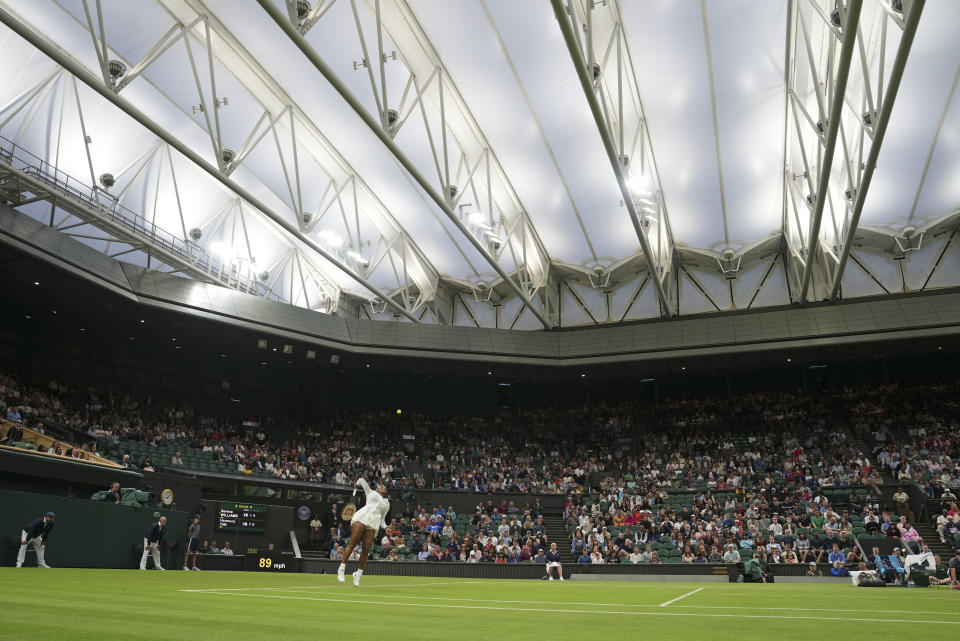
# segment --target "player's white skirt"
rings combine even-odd
[[[356,512],[351,520],[351,524],[357,522],[363,523],[367,527],[376,530],[380,527],[381,517],[377,510],[375,510],[373,505],[365,505]]]

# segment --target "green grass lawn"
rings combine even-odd
[[[441,638],[456,641],[503,639],[768,639],[772,640],[811,639],[953,639],[960,633],[960,592],[946,589],[856,588],[848,584],[794,584],[662,583],[586,581],[504,581],[365,576],[359,589],[330,575],[163,571],[0,568],[0,640],[159,640],[236,641],[244,639],[316,640],[332,636],[389,640]]]

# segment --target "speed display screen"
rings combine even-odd
[[[218,508],[217,523],[217,529],[224,531],[242,531],[250,533],[263,533],[265,529],[268,508],[264,505],[237,503],[220,503]]]

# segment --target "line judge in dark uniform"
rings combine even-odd
[[[151,524],[146,533],[144,540],[144,551],[140,563],[140,570],[146,570],[146,564],[148,555],[152,555],[154,562],[154,567],[157,571],[166,569],[161,566],[159,548],[160,541],[164,538],[167,519],[166,516],[161,516],[157,522]]]
[[[21,543],[16,563],[16,567],[20,568],[24,562],[28,545],[32,543],[37,556],[37,563],[39,568],[49,568],[44,559],[45,541],[54,527],[55,515],[53,512],[46,512],[43,516],[30,522],[23,528],[21,536]]]

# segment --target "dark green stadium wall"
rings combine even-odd
[[[171,558],[182,557],[188,518],[187,512],[167,510],[143,509],[58,496],[0,490],[0,511],[2,515],[3,545],[0,551],[0,566],[14,566],[19,546],[22,528],[29,522],[49,511],[56,513],[56,522],[46,546],[45,561],[53,567],[136,568],[142,553],[144,535],[150,524],[162,515],[167,516],[167,539],[177,544],[172,549]],[[30,546],[25,565],[34,566],[37,562]],[[165,563],[169,548],[165,547],[161,550],[161,560]],[[180,567],[180,562],[172,567]]]

